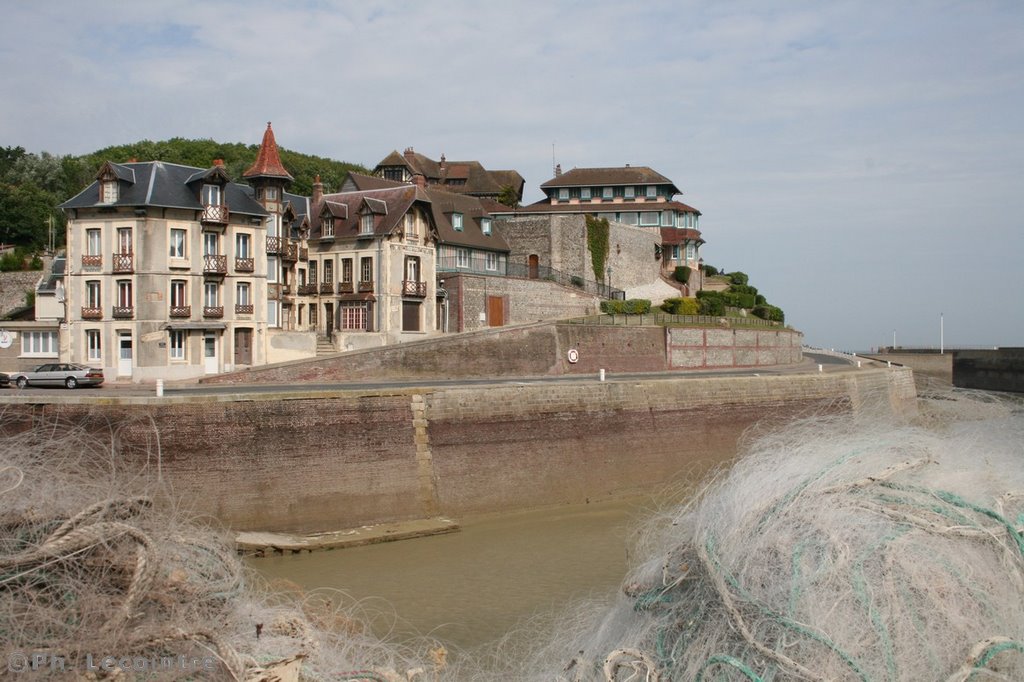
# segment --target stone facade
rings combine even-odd
[[[538,279],[494,277],[445,272],[443,281],[448,300],[448,332],[469,331],[504,325],[515,325],[544,320],[565,319],[598,314],[600,310],[600,298],[575,287],[565,287],[553,282]],[[495,309],[494,305],[500,305],[500,311]]]

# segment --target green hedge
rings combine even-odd
[[[606,300],[601,302],[600,308],[603,313],[610,314],[646,314],[650,313],[651,307],[651,301],[647,299],[639,299],[619,300]]]
[[[775,306],[766,304],[756,306],[752,311],[754,315],[762,319],[783,323],[784,321],[784,312],[779,308]]]
[[[699,308],[697,298],[678,297],[666,299],[660,306],[661,310],[669,314],[678,315],[695,315],[699,314]]]
[[[674,271],[674,278],[675,280],[684,284],[688,283],[690,276],[691,272],[691,268],[688,266],[677,266]]]

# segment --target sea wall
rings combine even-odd
[[[787,365],[802,361],[802,333],[791,329],[670,328],[651,324],[644,326],[602,325],[542,322],[514,327],[488,329],[292,362],[258,367],[206,377],[202,384],[328,382],[369,379],[416,379],[462,377],[514,377],[597,373],[600,368],[612,372],[645,372]],[[578,362],[568,362],[569,349],[577,351]]]
[[[1009,392],[1024,393],[1024,348],[1001,348],[990,350],[973,350],[955,351],[952,355],[952,380],[955,387]]]
[[[354,392],[305,391],[224,395],[109,398],[85,393],[0,397],[1,430],[17,430],[64,422],[83,423],[101,438],[115,440],[124,467],[160,476],[197,512],[213,515],[235,530],[319,531],[407,519],[578,503],[660,489],[681,474],[693,475],[732,457],[745,430],[756,423],[779,422],[812,412],[843,412],[871,407],[908,414],[916,408],[912,376],[907,369],[866,369],[819,374],[597,382],[590,380]]]

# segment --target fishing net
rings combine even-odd
[[[791,680],[947,680],[1024,680],[1024,423],[1019,404],[984,396],[948,393],[921,402],[921,416],[911,424],[896,424],[883,413],[807,419],[749,440],[739,461],[677,510],[663,516],[648,533],[641,552],[650,558],[628,576],[619,601],[596,621],[559,646],[565,664],[551,673],[551,647],[532,662],[560,680],[710,680],[759,682]],[[542,679],[536,671],[522,679]]]

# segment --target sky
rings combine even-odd
[[[433,159],[478,160],[488,169],[516,169],[526,178],[525,203],[536,201],[556,162],[563,168],[649,166],[672,180],[683,193],[678,199],[700,210],[704,262],[730,271],[742,270],[813,346],[866,351],[882,345],[966,347],[1024,346],[1024,308],[1020,278],[1024,256],[1024,4],[1018,0],[710,2],[671,1],[475,2],[196,0],[130,2],[6,2],[0,57],[0,145],[56,154],[84,154],[114,144],[179,137],[257,144],[270,120],[280,147],[373,167],[391,151],[411,147]]]

